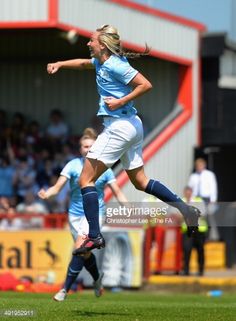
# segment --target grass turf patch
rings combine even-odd
[[[21,293],[11,292],[0,292],[0,320],[7,320],[57,321],[86,321],[166,321],[236,321],[236,294],[225,294],[221,297],[208,297],[204,294],[158,294],[158,292],[153,293],[139,291],[135,292],[124,291],[119,293],[112,293],[108,291],[99,299],[94,297],[93,292],[85,292],[69,295],[67,299],[63,302],[56,302],[52,300],[50,295],[46,294]],[[4,311],[34,311],[34,316],[10,316],[4,315]]]

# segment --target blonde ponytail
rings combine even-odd
[[[128,58],[137,58],[143,56],[148,55],[150,51],[150,48],[149,48],[146,43],[145,50],[143,53],[139,53],[131,52],[123,50],[122,45],[121,47],[120,37],[116,28],[110,25],[104,25],[99,28],[95,31],[99,32],[99,41],[106,46],[106,47],[111,53],[112,54],[119,56],[124,56]]]

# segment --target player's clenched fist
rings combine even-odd
[[[57,72],[59,70],[60,66],[58,62],[54,63],[49,63],[47,66],[47,71],[49,74],[53,74]]]
[[[40,198],[43,199],[47,199],[47,195],[45,190],[43,189],[42,189],[37,193]]]

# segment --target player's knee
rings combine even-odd
[[[146,186],[145,185],[142,181],[135,180],[137,181],[132,182],[134,186],[137,190],[144,191]]]

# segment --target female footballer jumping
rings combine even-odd
[[[82,137],[80,140],[80,154],[83,156],[74,159],[67,163],[63,169],[55,185],[46,190],[42,189],[38,192],[38,196],[42,199],[47,199],[58,194],[69,180],[70,185],[71,195],[69,209],[68,213],[70,230],[75,243],[75,249],[79,248],[86,238],[88,231],[88,223],[84,214],[81,191],[79,187],[78,182],[83,166],[85,157],[94,142],[96,138],[96,134],[94,130],[88,127],[84,132]],[[103,273],[99,274],[96,262],[96,258],[91,251],[83,256],[73,256],[69,264],[65,281],[64,287],[54,296],[54,300],[59,301],[64,301],[67,294],[82,268],[85,267],[91,275],[94,281],[94,291],[96,296],[99,297],[102,293],[102,281]],[[124,204],[127,203],[127,199],[118,186],[114,175],[111,169],[107,169],[98,179],[95,186],[98,192],[100,222],[105,210],[104,197],[104,189],[107,183],[120,204]]]
[[[178,208],[183,215],[187,224],[189,236],[195,232],[198,227],[198,219],[201,212],[196,208],[185,204],[179,197],[158,181],[149,178],[145,175],[142,156],[143,129],[141,120],[137,115],[133,100],[151,89],[152,85],[144,76],[130,65],[126,58],[143,55],[141,54],[129,53],[122,50],[120,39],[117,29],[110,25],[104,25],[96,30],[92,35],[88,45],[92,59],[76,59],[47,64],[47,70],[49,74],[53,74],[61,68],[76,68],[80,69],[95,68],[96,72],[96,79],[98,91],[100,98],[97,115],[103,118],[104,126],[104,131],[100,134],[87,155],[79,181],[83,198],[83,203],[85,214],[89,224],[89,237],[73,254],[83,254],[88,252],[94,248],[99,248],[106,245],[99,229],[99,213],[98,199],[95,182],[99,176],[103,173],[117,161],[120,160],[131,181],[136,188],[154,196],[167,203]]]

